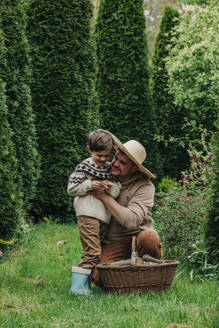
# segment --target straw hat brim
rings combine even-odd
[[[146,168],[134,158],[130,152],[124,147],[122,143],[117,137],[112,134],[112,137],[115,145],[124,153],[133,161],[138,168],[140,172],[141,172],[146,175],[150,178],[155,178],[157,177],[153,174]]]

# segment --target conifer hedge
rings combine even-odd
[[[87,138],[87,115],[89,108],[94,70],[93,63],[93,49],[90,40],[90,20],[92,16],[92,6],[89,0],[80,0],[76,1],[66,0],[49,1],[45,0],[31,0],[27,8],[28,26],[28,34],[32,56],[33,78],[32,90],[33,104],[37,119],[37,131],[39,147],[39,152],[41,156],[41,177],[39,181],[37,198],[34,215],[40,218],[47,216],[65,218],[73,213],[72,208],[72,202],[66,193],[68,178],[75,167],[87,154],[86,150]]]
[[[168,74],[165,65],[165,58],[169,55],[169,50],[173,45],[171,39],[171,32],[174,26],[178,25],[179,19],[179,12],[170,6],[165,6],[163,16],[160,24],[160,28],[157,36],[155,42],[154,54],[152,60],[152,82],[153,98],[155,106],[155,111],[157,126],[157,131],[160,141],[158,148],[162,159],[163,173],[164,176],[176,177],[180,176],[180,172],[186,169],[188,165],[188,156],[186,150],[175,143],[171,143],[169,139],[183,137],[183,133],[182,126],[186,113],[175,106],[173,96],[168,93]]]
[[[96,88],[98,96],[100,112],[102,116],[102,127],[111,131],[124,142],[130,139],[135,139],[140,141],[147,149],[149,156],[147,160],[147,165],[152,167],[152,141],[154,132],[153,127],[153,116],[151,94],[149,84],[148,51],[145,30],[145,21],[143,9],[143,1],[121,0],[111,0],[113,1],[101,0],[95,28],[97,55],[97,77]]]
[[[20,0],[1,0],[0,9],[1,24],[5,39],[7,65],[0,73],[1,77],[6,83],[6,102],[8,109],[8,119],[10,126],[13,131],[12,139],[15,146],[17,161],[18,179],[23,197],[26,214],[30,209],[36,194],[36,187],[39,174],[39,159],[37,150],[37,146],[35,122],[35,115],[33,114],[32,103],[30,88],[31,78],[29,47],[25,33],[24,13],[22,9]]]
[[[23,217],[23,213],[21,196],[17,189],[17,161],[15,155],[15,149],[13,145],[12,138],[12,132],[8,123],[8,111],[6,103],[5,87],[5,83],[0,76],[0,240],[0,249],[2,246],[2,242],[13,238],[16,231],[18,225],[21,221]],[[3,37],[2,29],[0,27],[0,69],[1,71],[6,69],[6,49],[4,44]]]
[[[206,243],[209,248],[210,252],[210,260],[217,264],[219,259],[219,118],[216,123],[217,130],[215,133],[213,141],[213,152],[214,156],[213,165],[213,179],[211,185],[211,201],[207,224],[206,227],[206,234],[205,232]]]

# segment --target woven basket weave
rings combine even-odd
[[[177,267],[179,263],[178,261],[165,260],[162,264],[158,264],[144,265],[145,264],[133,265],[119,266],[107,264],[101,264],[97,265],[98,271],[99,269],[101,279],[106,290],[110,292],[125,293],[130,293],[134,291],[146,292],[151,291],[159,292],[164,291],[169,289],[171,284]]]

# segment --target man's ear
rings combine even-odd
[[[138,166],[134,165],[132,168],[132,173],[134,173],[138,171],[139,171],[139,170]]]
[[[87,146],[87,148],[89,152],[89,153],[93,153],[92,152],[89,146]]]

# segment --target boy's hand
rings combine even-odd
[[[101,181],[93,180],[92,179],[91,184],[92,190],[97,191],[101,191],[99,190],[104,189],[104,187]]]
[[[102,181],[102,185],[106,191],[107,190],[110,189],[112,185],[112,183],[107,180],[103,180],[105,181]]]

